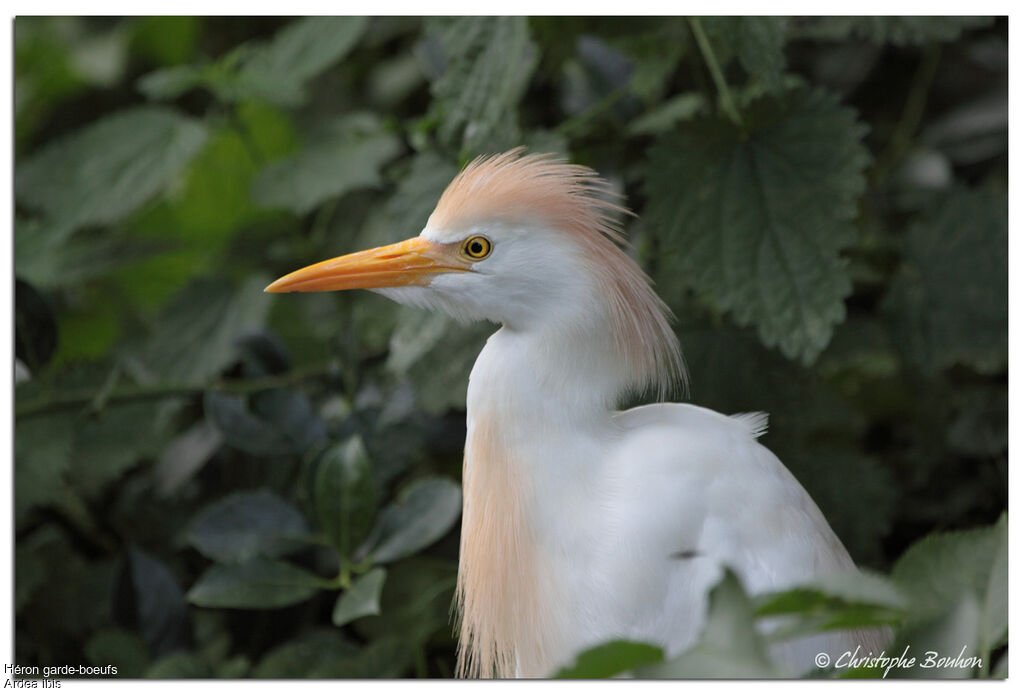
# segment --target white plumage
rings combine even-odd
[[[277,280],[269,292],[370,288],[403,303],[443,310],[463,320],[488,319],[501,325],[476,360],[468,385],[463,520],[457,600],[460,622],[460,672],[469,676],[547,676],[583,649],[617,637],[659,643],[671,654],[682,652],[701,634],[708,590],[719,580],[723,566],[732,566],[751,593],[775,590],[854,567],[850,557],[806,492],[774,455],[755,440],[766,428],[765,416],[755,413],[731,417],[688,404],[653,404],[619,412],[615,407],[629,391],[666,392],[683,374],[678,345],[668,325],[665,308],[636,264],[618,247],[617,206],[607,201],[605,184],[590,170],[515,151],[472,163],[448,188],[419,238],[319,263]],[[824,650],[835,656],[858,645],[879,652],[878,634],[835,634],[782,645],[774,652],[783,668],[794,674],[814,668],[813,655]]]

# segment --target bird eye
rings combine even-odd
[[[480,260],[485,258],[491,253],[492,247],[490,240],[483,236],[472,236],[465,241],[463,245],[463,253],[470,258],[476,260]]]

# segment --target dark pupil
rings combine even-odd
[[[470,248],[472,254],[477,255],[482,254],[483,250],[483,245],[478,241],[472,241]]]

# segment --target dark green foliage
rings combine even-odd
[[[765,441],[807,488],[859,564],[873,568],[766,596],[749,596],[730,572],[710,595],[709,624],[692,651],[666,659],[654,646],[618,641],[582,653],[562,676],[761,676],[775,673],[766,653],[780,641],[835,628],[890,626],[891,647],[978,656],[977,668],[806,670],[814,676],[1006,676],[1008,396],[1007,21],[972,17],[848,17],[80,18],[18,17],[15,22],[15,583],[15,660],[19,665],[114,664],[128,677],[449,677],[455,666],[450,608],[456,580],[466,377],[492,325],[464,325],[366,293],[272,296],[261,291],[273,278],[309,263],[418,234],[447,183],[471,156],[519,146],[560,153],[607,176],[639,217],[623,220],[636,256],[674,312],[691,375],[689,400],[727,412],[766,410],[772,419]]]

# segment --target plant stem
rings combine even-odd
[[[727,117],[738,127],[742,127],[743,123],[719,64],[698,17],[689,17],[688,22],[703,58],[714,81],[719,95],[721,106]]]
[[[930,88],[936,74],[941,55],[941,46],[933,45],[927,48],[913,77],[904,107],[899,120],[894,128],[887,147],[879,156],[871,177],[877,183],[885,179],[898,164],[912,146],[913,138],[923,117]]]
[[[102,404],[107,405],[175,397],[188,397],[211,390],[242,395],[273,388],[290,386],[315,377],[329,374],[332,370],[330,365],[320,365],[304,369],[296,370],[283,374],[242,381],[227,381],[204,385],[164,384],[150,385],[129,385],[105,394]],[[79,389],[51,398],[38,398],[16,405],[15,411],[16,419],[23,419],[95,403],[96,390]]]

